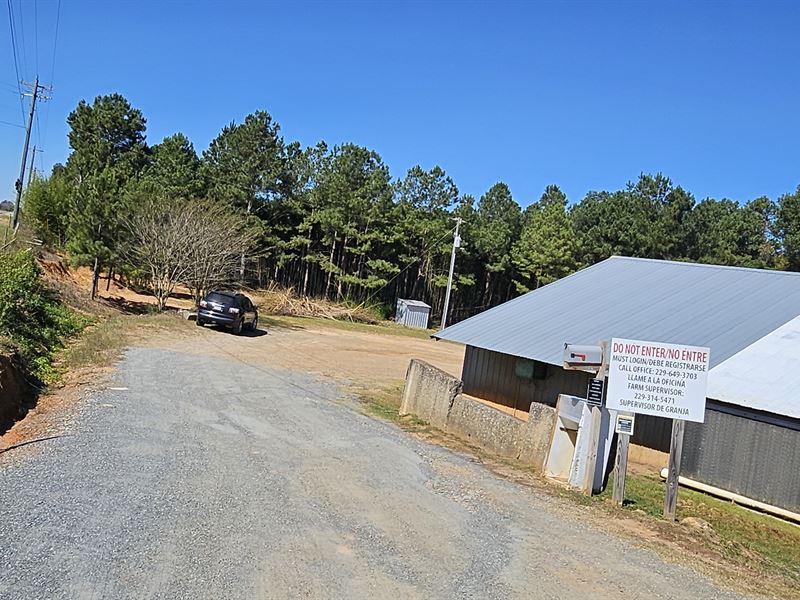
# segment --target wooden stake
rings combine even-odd
[[[674,521],[676,516],[676,511],[681,461],[682,449],[685,425],[685,421],[677,419],[673,419],[667,483],[664,510],[664,518]]]
[[[627,468],[629,444],[631,435],[617,433],[617,448],[615,464],[615,472],[613,492],[612,498],[614,503],[618,505],[622,505],[624,501],[624,494]]]

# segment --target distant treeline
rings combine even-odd
[[[68,117],[71,154],[64,165],[56,165],[50,177],[33,182],[25,196],[24,216],[49,244],[65,247],[74,263],[122,273],[137,269],[125,260],[123,220],[139,206],[153,202],[209,200],[225,215],[239,215],[254,238],[237,276],[252,285],[276,281],[306,295],[376,301],[392,306],[398,296],[428,301],[437,316],[443,304],[455,216],[463,218],[452,304],[452,320],[458,320],[616,254],[775,269],[800,270],[800,188],[775,200],[763,196],[744,203],[728,199],[700,200],[662,175],[643,174],[617,191],[593,191],[572,205],[556,185],[547,186],[540,198],[523,211],[505,183],[498,182],[479,198],[460,194],[456,183],[440,168],[413,167],[401,178],[393,178],[377,151],[352,144],[330,146],[324,142],[308,149],[282,139],[279,126],[266,111],[249,115],[240,123],[227,125],[199,157],[185,135],[178,133],[151,147],[145,140],[145,116],[117,94],[81,103]]]

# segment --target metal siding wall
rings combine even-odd
[[[557,366],[547,365],[547,377],[543,380],[535,380],[536,387],[535,400],[550,406],[555,406],[557,402],[557,398],[559,394],[566,394],[585,398],[587,390],[588,382],[591,377],[589,374],[578,371],[569,371]]]
[[[714,410],[706,410],[706,423],[687,423],[683,450],[682,475],[693,479],[796,512],[800,512],[800,431]]]
[[[489,385],[487,390],[490,395],[489,399],[496,402],[507,404],[510,399],[506,399],[501,389],[501,377],[500,373],[503,361],[503,356],[494,357],[490,356],[487,361],[487,365],[489,372]]]
[[[565,370],[559,366],[547,365],[547,377],[543,380],[534,380],[528,383],[515,375],[515,357],[467,345],[462,372],[462,378],[464,393],[519,409],[528,410],[531,402],[535,401],[552,406],[556,405],[558,394],[564,394],[585,397],[590,374],[578,371]],[[637,417],[633,443],[665,452],[669,451],[671,428],[671,420],[641,415]]]
[[[404,324],[407,317],[407,307],[405,303],[398,299],[396,310],[395,321],[400,324]]]
[[[515,371],[517,358],[472,347],[467,345],[462,373],[462,378],[465,393],[494,402],[519,409],[527,410],[534,399],[534,391],[537,382],[528,382],[516,376]]]
[[[636,445],[648,447],[659,451],[668,453],[670,449],[672,425],[672,420],[670,419],[647,415],[636,415],[635,419],[634,434],[632,437],[631,442]]]
[[[418,306],[408,305],[403,302],[398,302],[395,321],[409,327],[427,329],[429,314],[429,309]]]

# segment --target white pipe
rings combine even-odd
[[[680,485],[733,501],[738,504],[786,519],[793,521],[800,524],[800,514],[796,513],[743,496],[681,476],[680,475],[679,480]],[[668,468],[663,468],[660,472],[661,478],[666,480],[668,476]]]

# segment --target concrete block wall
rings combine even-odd
[[[525,422],[462,394],[463,382],[423,361],[413,359],[409,365],[400,411],[400,415],[414,415],[440,429],[501,456],[518,460],[540,472],[545,463],[556,421],[556,412],[554,408],[535,402],[531,405],[529,421]]]
[[[425,362],[420,360],[412,359],[408,367],[400,411],[400,415],[414,415],[442,430],[446,429],[448,415],[456,397],[461,395],[462,387],[461,381]]]
[[[454,402],[447,420],[446,431],[501,456],[515,459],[519,458],[523,440],[524,422],[471,398],[460,395]]]
[[[546,462],[552,439],[554,429],[557,424],[557,409],[537,402],[530,404],[529,417],[521,434],[522,438],[522,445],[520,451],[519,460],[524,463],[536,466],[541,470]]]

